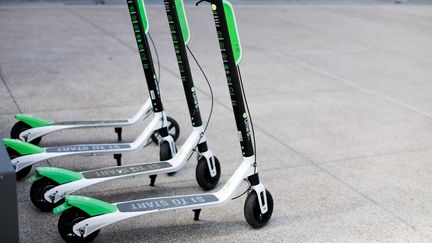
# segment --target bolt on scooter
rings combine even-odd
[[[143,199],[113,203],[109,203],[88,197],[73,195],[66,196],[66,202],[52,210],[56,214],[61,214],[58,223],[58,232],[66,242],[91,242],[98,234],[100,229],[116,222],[138,216],[182,209],[192,209],[194,213],[194,220],[198,220],[202,208],[221,206],[236,198],[234,194],[238,191],[240,184],[245,180],[249,182],[250,188],[245,192],[249,192],[244,205],[244,213],[246,220],[252,227],[257,228],[265,226],[271,218],[273,210],[273,201],[271,193],[265,188],[259,178],[255,154],[256,146],[253,131],[253,125],[245,98],[239,67],[242,52],[237,29],[234,10],[230,2],[226,0],[205,0],[210,3],[213,14],[223,61],[235,118],[240,139],[243,161],[234,173],[220,190],[210,193]],[[174,7],[178,0],[164,0],[169,18],[175,15]],[[132,5],[135,1],[128,1]]]
[[[28,182],[33,182],[30,191],[30,199],[36,207],[43,211],[51,211],[55,207],[63,203],[66,196],[78,190],[98,183],[121,178],[146,175],[150,176],[150,186],[154,186],[156,175],[164,173],[174,173],[184,166],[196,148],[198,148],[198,161],[196,169],[196,180],[203,190],[210,190],[217,186],[221,172],[219,161],[208,148],[205,136],[205,130],[208,124],[204,127],[201,117],[196,91],[194,85],[186,48],[190,40],[190,32],[182,1],[176,1],[175,9],[168,8],[168,18],[170,30],[187,102],[193,131],[179,151],[171,154],[169,149],[161,149],[161,161],[105,168],[87,171],[78,172],[52,167],[36,167],[36,173]],[[146,36],[149,26],[143,0],[137,0],[128,2],[131,17],[137,42],[140,47],[141,58],[148,60]],[[165,141],[161,144],[161,148],[169,148],[169,144]]]

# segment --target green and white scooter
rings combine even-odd
[[[133,125],[147,118],[152,112],[151,100],[149,98],[132,117],[125,120],[105,120],[83,121],[68,121],[56,122],[32,115],[24,114],[18,114],[14,116],[18,120],[11,129],[10,137],[13,139],[17,139],[37,145],[39,145],[43,136],[59,131],[71,129],[100,128],[114,127],[114,130],[117,134],[118,140],[122,141],[122,128],[124,127]],[[170,120],[173,118],[167,118]]]
[[[138,46],[150,97],[150,106],[152,107],[153,117],[141,134],[132,143],[114,143],[92,144],[86,144],[59,146],[42,148],[33,144],[16,139],[10,139],[4,138],[3,142],[10,156],[12,165],[14,166],[18,180],[24,178],[31,170],[33,164],[53,158],[65,156],[80,155],[88,155],[92,156],[108,154],[112,154],[117,161],[117,165],[121,166],[122,153],[127,152],[135,151],[145,147],[150,139],[157,139],[160,147],[160,159],[163,161],[170,159],[177,151],[175,144],[180,132],[180,127],[174,119],[168,119],[164,111],[160,95],[159,84],[155,71],[147,36],[140,36],[140,40]],[[28,119],[27,122],[32,121],[34,126],[48,124],[47,121],[42,122],[36,119]],[[146,29],[141,33],[147,33],[148,27],[146,17],[144,18]],[[134,31],[137,31],[138,24],[133,24]],[[145,14],[145,9],[142,13]],[[145,111],[144,113],[150,113]]]
[[[190,34],[185,12],[184,10],[183,1],[176,1],[174,10],[169,10],[169,23],[177,60],[189,110],[190,117],[193,127],[193,131],[179,151],[174,157],[166,155],[161,155],[161,159],[166,157],[167,161],[161,161],[97,169],[89,171],[77,172],[58,168],[48,167],[40,167],[36,168],[36,175],[32,177],[29,181],[34,181],[30,190],[30,196],[31,200],[36,207],[43,211],[52,211],[53,208],[63,203],[66,196],[80,189],[91,186],[98,183],[128,177],[149,175],[151,180],[150,186],[153,186],[157,174],[170,173],[177,171],[184,166],[196,148],[198,148],[198,163],[196,169],[196,178],[199,185],[205,190],[212,190],[217,184],[220,177],[220,165],[217,159],[208,148],[205,136],[205,126],[203,125],[198,104],[197,96],[188,59],[187,50],[187,45],[190,39]],[[146,34],[148,30],[148,22],[144,11],[135,11],[130,9],[143,8],[142,0],[134,0],[139,3],[129,3],[129,8],[134,26],[142,18],[145,25],[135,28],[138,44],[142,43],[142,28]]]
[[[109,203],[87,197],[70,195],[66,197],[66,202],[53,210],[55,214],[61,214],[58,223],[58,232],[66,242],[90,242],[96,237],[100,229],[116,222],[138,216],[181,209],[191,209],[195,212],[194,219],[198,221],[201,208],[223,206],[232,200],[241,183],[246,179],[250,184],[249,193],[245,202],[244,211],[246,220],[253,228],[260,228],[267,224],[273,213],[273,200],[271,194],[259,180],[255,150],[253,127],[245,100],[238,65],[241,59],[241,48],[237,31],[233,6],[226,0],[210,0],[214,18],[228,84],[243,156],[243,161],[235,172],[221,189],[212,193],[153,198],[114,203]],[[168,18],[173,18],[174,12],[172,7],[177,0],[164,0],[168,14]],[[128,0],[129,6],[133,6],[135,2]]]

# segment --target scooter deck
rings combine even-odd
[[[94,170],[83,172],[81,173],[85,179],[94,179],[110,177],[119,176],[123,176],[127,175],[140,173],[148,171],[152,171],[160,169],[169,168],[174,166],[168,162],[156,162],[152,163],[149,163],[136,165],[132,165],[116,167],[106,168]]]
[[[124,149],[130,149],[132,145],[128,144],[118,144],[115,143],[111,144],[100,144],[78,145],[62,146],[52,147],[47,147],[45,150],[46,153],[62,153],[66,152],[71,153],[78,152],[76,153],[90,152],[88,153],[96,152],[117,150]]]
[[[200,206],[198,205],[220,201],[214,194],[197,194],[193,195],[170,197],[164,197],[149,199],[138,200],[115,204],[120,212],[141,212],[157,210],[162,210],[172,208],[190,207],[195,205]]]
[[[92,121],[72,121],[56,122],[55,125],[96,125],[106,125],[111,124],[126,123],[129,121],[127,120],[96,120]]]

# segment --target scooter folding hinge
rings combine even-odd
[[[257,193],[258,200],[260,207],[261,213],[263,214],[267,213],[268,209],[268,206],[266,192],[264,185],[260,183],[261,184],[255,185],[257,186],[252,186],[253,190]]]

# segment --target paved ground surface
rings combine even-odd
[[[96,242],[144,242],[184,241],[191,242],[254,242],[263,241],[286,242],[351,242],[355,241],[412,242],[432,242],[432,150],[432,10],[432,6],[396,5],[282,5],[263,6],[239,5],[237,11],[244,51],[242,72],[256,127],[259,164],[262,180],[271,191],[275,201],[274,215],[268,226],[260,230],[252,230],[243,217],[243,197],[223,207],[203,211],[201,221],[194,222],[190,211],[151,215],[117,223],[102,230]],[[77,6],[63,7],[57,6],[0,7],[0,96],[2,103],[0,111],[0,128],[7,132],[14,123],[13,114],[20,112],[30,113],[55,120],[71,120],[126,117],[134,113],[141,103],[148,97],[125,6]],[[208,133],[209,145],[222,162],[221,186],[237,167],[241,159],[211,15],[207,5],[199,7],[187,6],[192,33],[191,47],[207,72],[215,93],[215,109]],[[182,133],[179,144],[184,142],[190,130],[185,103],[162,6],[152,4],[148,9],[151,22],[151,32],[157,44],[162,64],[161,89],[167,112],[181,123]],[[136,178],[106,183],[80,192],[109,202],[155,196],[201,192],[194,179],[195,160],[194,159],[174,177],[160,176],[155,188],[148,187],[148,178]],[[38,212],[29,201],[29,187],[21,181],[18,185],[20,232],[21,242],[61,242],[56,230],[57,216]],[[95,130],[63,132],[44,138],[43,145],[55,145],[80,142],[115,141],[114,130]],[[111,156],[54,159],[40,164],[82,170],[114,165]],[[157,160],[158,149],[155,145],[124,156],[125,163]],[[195,65],[194,74],[204,117],[208,115],[210,100],[209,92]],[[146,124],[125,129],[125,140],[133,140]]]

